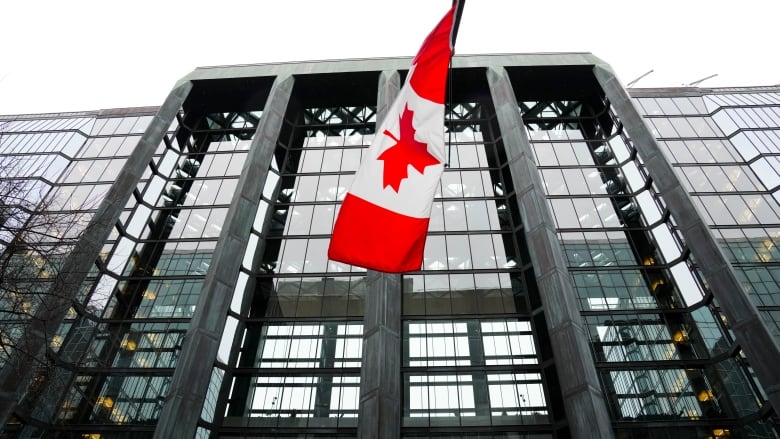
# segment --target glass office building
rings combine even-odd
[[[1,438],[500,438],[515,439],[584,438],[656,439],[779,438],[775,414],[780,404],[780,226],[780,87],[624,89],[606,64],[588,53],[455,56],[443,127],[449,159],[433,206],[423,265],[419,271],[392,276],[328,260],[327,249],[334,219],[365,149],[409,69],[409,58],[333,61],[199,68],[180,81],[160,107],[0,117],[0,153],[6,162],[0,183],[23,181],[38,208],[24,219],[49,214],[68,224],[38,238],[42,245],[66,249],[24,281],[36,294],[1,291],[3,312],[1,394],[10,396]],[[0,244],[19,261],[37,260],[4,233],[10,223],[0,214]],[[33,331],[31,322],[47,322],[49,331]]]

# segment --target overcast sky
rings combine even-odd
[[[159,105],[177,80],[199,66],[414,55],[423,39],[448,8],[451,0],[257,0],[253,1],[155,0],[111,1],[103,0],[21,0],[3,2],[0,33],[0,114],[39,113]],[[459,54],[557,52],[590,52],[611,64],[624,84],[653,69],[637,86],[681,86],[716,73],[716,77],[700,83],[703,87],[780,84],[780,58],[777,47],[780,0],[667,0],[645,1],[617,0],[567,0],[540,2],[516,0],[467,0],[455,51]]]

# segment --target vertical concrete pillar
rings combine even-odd
[[[196,311],[191,321],[166,400],[153,437],[160,439],[194,437],[208,388],[212,371],[239,273],[240,261],[246,249],[250,231],[256,215],[263,189],[294,83],[293,76],[276,77],[253,139],[234,195],[202,288]]]
[[[780,412],[780,359],[780,349],[761,318],[757,309],[744,292],[732,267],[687,192],[678,179],[671,164],[667,161],[645,121],[640,115],[627,92],[607,66],[597,65],[594,69],[595,77],[601,85],[610,104],[627,130],[653,181],[658,188],[686,243],[704,276],[710,290],[726,316],[738,342],[741,346],[776,412]]]
[[[547,203],[540,175],[534,162],[532,149],[524,128],[518,104],[507,73],[505,69],[490,67],[487,72],[488,82],[510,168],[536,278],[541,297],[570,430],[573,438],[582,439],[598,438],[609,439],[614,437],[607,408],[601,388],[573,287],[561,246],[557,238],[554,222]]]
[[[359,411],[358,420],[358,438],[367,439],[397,439],[400,435],[401,410],[400,389],[401,345],[401,302],[402,290],[401,275],[369,271],[367,275],[367,284],[365,301]],[[377,125],[381,122],[387,114],[387,110],[398,94],[400,87],[398,71],[381,72],[379,80],[377,115]]]
[[[158,146],[192,88],[192,84],[188,82],[175,88],[169,95],[152,120],[111,187],[106,194],[75,247],[65,260],[51,288],[45,297],[46,303],[39,307],[20,340],[21,349],[13,351],[7,363],[0,371],[0,426],[5,426],[20,400],[27,391],[34,368],[29,364],[41,360],[46,348],[62,323],[71,304],[109,236]]]

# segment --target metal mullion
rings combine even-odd
[[[544,368],[542,363],[530,365],[521,364],[501,365],[480,365],[458,366],[401,366],[401,374],[433,374],[438,375],[449,374],[453,375],[470,374],[477,372],[512,373],[536,373],[540,374],[540,378],[539,382],[542,382],[542,377]]]
[[[281,368],[257,367],[227,367],[224,369],[230,371],[233,376],[268,377],[279,377],[283,378],[296,377],[316,377],[320,375],[345,376],[360,376],[360,367],[330,368],[316,368],[312,367],[304,368],[285,367]]]

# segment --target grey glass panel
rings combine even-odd
[[[204,245],[207,243],[199,243],[197,250],[184,250],[177,242],[170,242],[166,244],[162,254],[154,269],[154,276],[180,276],[191,275],[204,276],[208,270],[213,252],[213,242],[210,246]]]
[[[215,238],[219,236],[227,213],[227,209],[182,209],[175,219],[175,223],[170,235],[170,239],[182,238],[186,239],[191,238]]]
[[[314,207],[310,234],[327,234],[331,233],[333,226],[335,207],[334,205],[318,205]]]
[[[607,195],[607,183],[604,183],[603,178],[600,172],[596,169],[585,168],[581,170],[584,173],[588,192],[591,194],[598,194]],[[618,173],[618,179],[621,177]]]
[[[461,175],[463,187],[463,196],[470,197],[474,197],[485,196],[483,181],[483,176],[484,172],[478,171],[462,171]]]
[[[102,135],[110,135],[114,133],[119,125],[123,119],[121,118],[111,118],[109,119],[105,119],[105,123],[98,127],[97,122],[95,126],[99,131],[95,134]]]
[[[348,190],[351,186],[354,179],[354,174],[348,174],[339,176],[338,185],[336,189],[336,201],[342,201],[346,195]]]
[[[444,236],[435,236],[429,235],[427,238],[424,253],[424,257],[423,268],[427,270],[442,270],[447,268],[447,254]]]
[[[745,290],[750,296],[752,302],[757,306],[780,306],[780,268],[772,266],[760,266],[748,267],[736,266],[735,270],[742,285]]]
[[[150,282],[144,293],[135,318],[167,318],[190,317],[194,314],[202,284],[202,280],[155,280]]]
[[[136,133],[143,133],[151,122],[155,116],[142,116],[138,118],[136,123],[133,127],[131,132]]]
[[[564,166],[571,165],[578,165],[578,157],[574,152],[572,144],[564,143],[556,143],[553,147],[558,160],[559,164]]]
[[[314,201],[317,191],[317,187],[319,179],[319,176],[301,176],[296,179],[296,186],[292,201],[299,202],[303,202]]]
[[[341,168],[342,153],[343,149],[329,149],[324,151],[322,167],[322,172],[338,172]]]
[[[582,310],[602,311],[616,309],[634,309],[653,308],[660,307],[650,290],[660,286],[662,283],[651,286],[646,285],[641,272],[637,270],[624,269],[623,271],[606,270],[602,271],[579,271],[573,273],[573,277],[575,288],[579,297]]]
[[[733,185],[732,181],[724,171],[728,168],[714,167],[701,167],[702,171],[706,174],[713,186],[708,190],[714,190],[718,192],[730,192],[735,190],[735,186]]]
[[[585,194],[589,194],[589,187],[580,169],[563,169],[562,171],[564,180],[568,188],[568,192],[574,195]]]
[[[696,161],[684,141],[680,141],[668,140],[663,142],[662,142],[672,154],[675,162],[680,163],[695,163]]]
[[[580,226],[577,213],[575,210],[571,199],[550,199],[551,211],[555,217],[557,228],[561,229],[564,228],[579,228]]]
[[[463,231],[467,229],[466,213],[464,203],[463,201],[448,201],[443,203],[443,209],[445,230],[450,231]]]
[[[660,105],[656,102],[655,98],[636,98],[635,101],[639,103],[643,111],[643,114],[648,115],[658,115],[663,114]]]
[[[594,165],[595,163],[592,156],[588,146],[586,143],[572,143],[572,146],[577,159],[578,164],[585,166]]]
[[[658,97],[660,98],[655,98],[655,100],[660,109],[660,113],[666,115],[674,115],[681,114],[680,110],[675,103],[676,100],[672,98],[662,98]]]
[[[671,138],[678,137],[677,133],[674,129],[671,123],[668,118],[654,118],[649,120],[655,129],[653,131],[654,137],[667,138]]]
[[[323,272],[327,271],[328,262],[327,253],[329,243],[329,239],[310,239],[306,254],[306,259],[304,267],[304,272]]]
[[[706,139],[702,141],[707,149],[713,157],[715,161],[722,162],[729,162],[738,161],[739,155],[735,153],[732,153],[732,145],[729,143],[719,139]]]
[[[758,198],[751,198],[752,203],[746,204],[746,200],[739,196],[722,196],[721,199],[729,211],[736,220],[737,224],[756,224],[755,209],[760,206],[762,200]]]
[[[705,192],[712,191],[713,188],[704,172],[702,167],[681,167],[676,169],[678,169],[684,183],[688,183],[687,187],[689,191],[698,192]],[[711,168],[703,168],[707,170]]]
[[[433,232],[444,231],[444,210],[443,203],[439,201],[434,201],[432,204],[429,226],[429,231]]]
[[[735,222],[728,209],[720,197],[712,196],[704,196],[700,197],[694,197],[694,199],[701,211],[706,213],[709,217],[709,224],[734,224]]]
[[[613,383],[614,391],[620,402],[618,407],[613,407],[620,412],[612,414],[619,419],[632,419],[650,416],[656,416],[664,414],[677,416],[680,412],[690,417],[698,418],[703,415],[694,390],[684,370],[641,370],[639,371],[611,371],[604,374],[604,378]]]
[[[676,132],[678,137],[697,137],[697,134],[686,118],[670,118],[669,122],[672,126]]]
[[[132,128],[136,123],[138,119],[137,117],[126,117],[121,119],[120,118],[120,122],[116,130],[115,134],[125,134],[130,133]]]
[[[478,230],[491,230],[491,225],[488,212],[491,210],[487,202],[482,200],[476,201],[466,201],[465,204],[466,217],[469,230],[477,231]],[[495,208],[491,209],[495,212]]]
[[[776,200],[769,196],[763,195],[755,195],[747,196],[748,195],[742,197],[752,212],[755,220],[762,224],[777,224],[780,220],[780,205]]]
[[[689,140],[685,142],[689,149],[696,162],[701,163],[711,163],[715,162],[710,150],[704,142],[700,140]]]
[[[497,252],[494,250],[493,245],[492,235],[469,235],[469,240],[473,262],[473,267],[477,269],[493,269],[497,268]]]
[[[339,193],[339,175],[321,175],[319,181],[315,201],[336,201]]]
[[[463,197],[463,186],[461,178],[461,173],[458,171],[448,171],[443,173],[441,181],[442,197]]]
[[[405,407],[403,425],[409,427],[476,425],[506,425],[548,423],[548,414],[540,375],[535,373],[520,373],[464,374],[453,373],[449,374],[409,374],[403,378],[409,394],[410,407]],[[482,400],[487,392],[488,406]]]
[[[280,252],[279,273],[302,273],[304,270],[304,265],[307,241],[303,239],[288,239],[283,241],[282,248]]]
[[[312,224],[314,206],[310,205],[298,205],[294,206],[291,206],[288,212],[288,224],[284,234],[297,235],[304,235],[309,234],[309,230]]]
[[[305,173],[312,172],[319,172],[321,168],[322,163],[322,159],[324,154],[323,150],[315,149],[307,149],[304,153],[303,157],[299,166],[299,172]]]
[[[457,154],[457,164],[452,164],[453,167],[459,167],[463,168],[472,167],[478,167],[483,166],[479,161],[477,153],[477,145],[460,145],[456,148]]]
[[[473,267],[472,258],[469,246],[469,236],[461,235],[450,235],[446,237],[447,257],[447,265],[449,269],[469,269]]]
[[[764,187],[761,188],[773,189],[780,184],[780,158],[776,157],[763,157],[750,165],[750,166],[763,183]]]
[[[230,163],[225,173],[226,176],[240,176],[241,172],[246,159],[247,153],[235,153],[231,155]]]
[[[536,154],[537,162],[538,166],[555,166],[559,164],[557,158],[553,149],[553,144],[545,143],[534,143],[532,145]]]
[[[602,225],[600,220],[600,216],[594,203],[595,200],[578,198],[576,199],[572,199],[572,202],[576,211],[577,217],[579,221],[580,227],[587,228],[601,227]]]
[[[356,171],[359,166],[361,158],[361,149],[343,149],[343,155],[340,169],[342,172],[347,171]]]
[[[637,261],[633,254],[629,243],[624,233],[616,232],[605,233],[601,232],[571,232],[560,234],[566,256],[570,267],[629,265],[636,265]]]
[[[755,178],[750,168],[739,166],[723,166],[722,171],[728,176],[728,180],[732,183],[735,190],[738,191],[752,191],[759,190],[759,187],[756,183]]]
[[[563,176],[563,170],[557,169],[542,169],[541,173],[546,189],[547,195],[569,195],[566,182]]]

